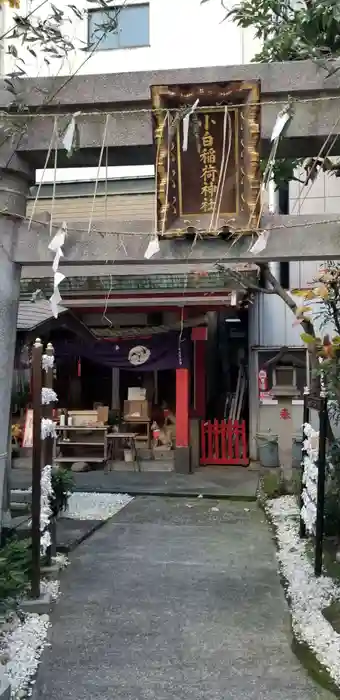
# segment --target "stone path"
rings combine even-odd
[[[142,472],[118,471],[111,471],[106,474],[101,470],[82,473],[74,473],[75,485],[76,490],[88,492],[127,493],[131,494],[160,495],[174,494],[178,495],[195,496],[201,493],[208,496],[217,497],[224,497],[229,496],[236,498],[255,499],[259,476],[259,470],[255,467],[247,468],[241,467],[215,468],[207,467],[198,469],[192,474],[180,474],[173,472],[151,471],[145,472],[142,465]],[[31,484],[31,462],[27,460],[16,460],[11,473],[11,488],[16,489],[28,488]],[[153,462],[154,466],[157,467],[157,463]]]
[[[33,696],[34,700],[176,700],[330,700],[333,696],[320,688],[309,678],[290,649],[290,620],[276,570],[275,552],[270,533],[256,504],[151,497],[139,497],[71,554],[72,564],[62,577],[62,596],[54,611],[50,647],[45,650]]]

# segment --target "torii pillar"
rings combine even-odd
[[[10,464],[9,445],[9,425],[14,362],[16,339],[17,317],[20,292],[20,283],[21,267],[13,261],[17,244],[18,230],[26,211],[26,202],[30,184],[34,181],[32,172],[28,165],[15,153],[15,147],[10,139],[1,147],[0,154],[0,529],[1,525],[3,505],[6,511],[8,505],[4,488],[6,469],[6,465]]]

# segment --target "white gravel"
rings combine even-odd
[[[82,520],[107,520],[118,512],[134,499],[130,496],[125,494],[91,493],[76,492],[71,495],[69,499],[68,507],[64,517]]]
[[[52,563],[56,564],[60,569],[62,569],[66,568],[69,564],[70,563],[68,558],[65,554],[61,553],[58,552],[55,557],[53,557]]]
[[[57,600],[59,596],[60,583],[59,580],[51,580],[43,579],[40,583],[40,587],[41,595],[45,595],[48,594],[51,598],[53,600]]]
[[[340,599],[340,586],[334,583],[332,579],[326,576],[315,577],[313,567],[307,555],[305,542],[299,538],[299,510],[294,496],[284,496],[277,499],[268,501],[266,507],[276,529],[278,545],[278,557],[281,569],[286,581],[288,598],[290,603],[294,633],[297,639],[307,644],[321,664],[326,668],[334,682],[340,687],[340,636],[325,618],[322,611],[334,601]]]
[[[12,688],[11,696],[12,700],[19,700],[31,694],[31,680],[34,676],[37,670],[42,650],[46,643],[48,630],[50,624],[48,615],[43,615],[29,614],[26,618],[24,622],[16,626],[6,639],[8,655],[10,660],[4,665],[4,671],[8,677]]]
[[[48,629],[50,624],[48,615],[26,614],[24,623],[15,618],[11,629],[3,636],[1,646],[8,661],[3,667],[5,673],[8,677],[11,685],[11,700],[20,700],[30,695],[34,677],[38,667],[42,651],[46,643]],[[53,600],[58,600],[60,584],[58,580],[49,580],[43,579],[40,584],[41,594],[49,594]]]

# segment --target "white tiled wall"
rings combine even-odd
[[[299,347],[303,346],[300,326],[294,325],[295,316],[282,299],[275,295],[261,294],[256,295],[249,309],[249,346],[274,347],[288,346],[293,347]],[[293,301],[299,302],[297,298]]]
[[[340,214],[340,179],[326,173],[319,172],[316,179],[313,183],[306,186],[299,182],[294,181],[290,183],[289,201],[290,213],[294,215],[325,214]],[[318,272],[321,262],[311,262],[291,263],[290,268],[290,285],[292,289],[304,287],[311,285]],[[302,169],[295,174],[302,180],[306,179],[306,172]]]
[[[311,287],[313,286],[315,279],[318,275],[320,267],[323,263],[316,261],[306,261],[302,262],[294,262],[290,263],[290,290],[299,289]]]
[[[325,213],[326,191],[326,176],[323,172],[319,174],[314,182],[305,186],[301,183],[293,180],[290,184],[290,213],[295,215],[302,214],[312,214]],[[306,176],[306,172],[302,169],[296,172],[296,176],[304,180]]]
[[[258,295],[250,311],[250,343],[264,347],[287,345],[295,348],[303,345],[300,337],[301,331],[300,327],[294,325],[294,316],[281,299],[274,296]],[[340,179],[320,172],[313,184],[305,187],[299,182],[290,182],[290,213],[294,215],[313,214],[330,214],[339,213],[340,219]],[[290,290],[305,288],[312,285],[324,261],[290,262]],[[319,329],[318,312],[314,320],[318,333],[322,335],[321,329]],[[295,173],[301,180],[305,180],[305,171]],[[300,298],[296,297],[297,303]]]
[[[313,183],[306,186],[299,182],[294,181],[290,183],[290,214],[316,214],[329,213],[340,214],[340,179],[331,174],[319,172],[316,179]],[[303,180],[306,178],[306,172],[302,169],[295,174]]]

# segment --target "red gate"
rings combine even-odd
[[[214,421],[201,421],[201,448],[200,465],[235,465],[248,466],[249,462],[247,450],[246,427],[245,421],[227,420],[218,421],[216,418]]]

